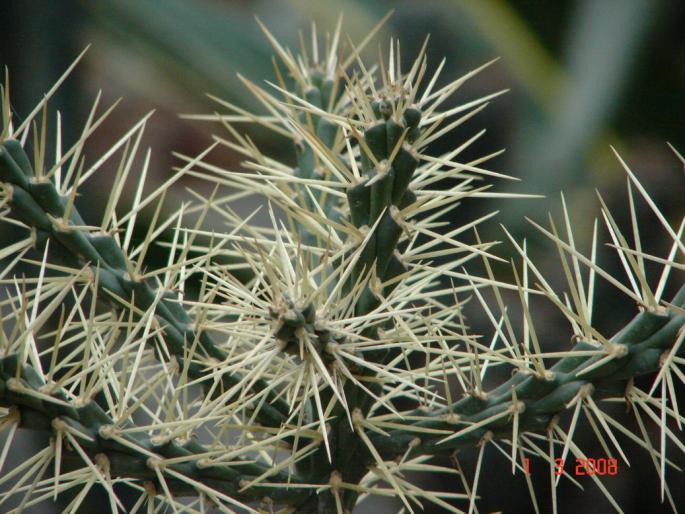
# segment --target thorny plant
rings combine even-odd
[[[677,433],[683,422],[675,396],[676,381],[685,382],[682,353],[685,288],[670,302],[662,298],[671,270],[684,270],[683,219],[671,226],[626,164],[632,230],[625,235],[602,203],[602,218],[626,275],[617,279],[596,264],[597,223],[589,258],[577,251],[565,203],[561,226],[532,224],[557,247],[567,290],[556,292],[527,255],[526,245],[506,233],[520,255],[512,285],[494,278],[492,243],[482,242],[476,229],[493,214],[452,227],[440,219],[466,199],[516,196],[492,192],[486,179],[505,176],[480,167],[497,153],[464,164],[456,159],[482,132],[443,155],[424,153],[428,144],[475,116],[497,93],[445,110],[443,103],[482,67],[439,88],[440,67],[428,72],[425,44],[408,71],[400,69],[400,44],[394,40],[376,64],[363,63],[360,52],[377,30],[358,45],[342,42],[340,23],[322,47],[315,29],[296,55],[262,27],[275,52],[275,81],[262,86],[240,78],[265,109],[258,115],[216,98],[227,114],[192,116],[225,129],[207,150],[185,162],[158,190],[144,191],[151,152],[145,153],[141,170],[133,170],[147,118],[141,120],[91,165],[83,157],[84,144],[115,106],[99,114],[99,95],[76,144],[63,150],[58,112],[54,161],[46,154],[48,101],[71,68],[19,126],[12,122],[8,80],[3,87],[0,168],[2,220],[21,228],[24,237],[3,247],[0,341],[1,469],[20,429],[50,432],[50,444],[0,476],[0,506],[17,501],[10,512],[19,512],[71,490],[77,491],[63,512],[75,512],[95,485],[106,491],[111,512],[251,512],[346,513],[370,494],[400,498],[403,512],[419,512],[430,502],[449,512],[476,512],[483,452],[497,449],[510,460],[512,473],[523,473],[525,458],[537,458],[549,465],[553,512],[557,511],[556,486],[573,476],[555,477],[555,458],[586,455],[573,439],[583,413],[606,454],[626,459],[619,439],[630,439],[648,452],[661,480],[661,498],[675,508],[667,483],[668,447],[685,450]],[[609,338],[591,323],[596,278],[602,279],[637,303],[639,314],[615,336]],[[568,320],[575,334],[572,349],[545,352],[545,335],[537,333],[529,306],[532,295],[546,297]],[[119,152],[121,156],[101,222],[83,219],[77,209],[77,189]],[[672,249],[664,258],[642,252],[635,203],[635,190],[657,218]],[[291,142],[298,158],[294,168],[265,155],[239,128],[246,122],[259,124]],[[162,221],[164,193],[184,174],[199,178],[216,186],[208,198],[196,193]],[[467,331],[460,299],[479,301],[494,330],[488,342]],[[414,472],[456,474],[464,492],[426,490],[408,481]],[[209,151],[225,145],[245,158],[243,170],[227,170],[206,161]],[[164,232],[172,231],[166,267],[147,270],[144,256]],[[641,428],[636,434],[602,409],[606,402],[624,402]],[[521,334],[509,316],[503,290],[517,291],[524,315]],[[233,210],[232,203],[258,194],[268,202],[246,217]],[[512,370],[512,377],[492,390],[483,389],[484,376],[497,366]],[[145,239],[135,241],[133,232],[140,210],[156,205]],[[478,447],[475,475],[460,467],[457,449]],[[127,213],[118,207],[127,181],[135,182],[135,198]],[[633,378],[650,372],[655,377],[649,390],[636,388]],[[135,504],[124,506],[119,493],[126,488],[140,493]],[[484,263],[484,277],[466,271],[464,264],[475,259]],[[447,468],[430,461],[436,455],[452,455],[455,467]],[[657,285],[647,283],[647,266],[662,267]],[[595,474],[592,478],[616,511],[622,510]],[[189,276],[201,276],[198,295],[187,292]],[[203,228],[209,214],[221,217],[224,226]],[[267,228],[252,221],[261,209],[271,221]],[[661,435],[655,444],[647,431],[652,421]],[[535,511],[550,511],[539,504],[527,478]],[[35,267],[32,275],[15,271],[20,263]]]

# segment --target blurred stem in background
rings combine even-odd
[[[47,0],[0,1],[0,64],[3,74],[7,71],[11,77],[11,84],[15,86],[13,93],[13,107],[15,120],[20,122],[29,110],[64,72],[83,49],[82,33],[86,22],[81,11],[73,0],[63,0],[59,2]],[[63,112],[73,113],[76,117],[83,112],[84,106],[81,98],[82,82],[73,77],[66,86],[58,91],[53,100],[53,107]],[[76,133],[65,124],[65,138],[75,137]]]
[[[608,153],[609,144],[620,145],[618,135],[611,129],[610,120],[636,62],[636,56],[662,10],[663,2],[644,0],[580,0],[574,4],[565,31],[563,46],[565,54],[561,63],[549,52],[522,16],[505,0],[484,0],[477,2],[453,0],[455,7],[454,16],[466,15],[467,20],[463,24],[473,28],[502,60],[525,93],[528,101],[519,112],[513,129],[516,135],[511,145],[511,173],[522,179],[522,184],[511,188],[549,195],[550,201],[524,204],[513,202],[507,207],[512,229],[520,233],[524,216],[539,218],[557,202],[559,190],[572,192],[587,181],[587,173],[593,170],[592,162],[602,161],[599,155]]]

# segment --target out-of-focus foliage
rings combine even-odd
[[[445,55],[447,69],[466,69],[499,55],[501,63],[473,88],[489,90],[493,82],[511,88],[511,94],[486,114],[497,121],[482,144],[491,148],[493,140],[509,151],[499,162],[502,169],[525,180],[523,189],[553,195],[561,189],[582,189],[589,173],[615,177],[605,172],[610,162],[608,142],[620,145],[625,138],[639,137],[643,144],[633,150],[639,159],[668,158],[663,141],[669,138],[677,147],[685,132],[664,120],[683,118],[677,96],[685,81],[684,42],[678,35],[678,23],[685,15],[685,7],[674,2],[634,0],[535,2],[496,0],[440,0],[391,2],[272,0],[264,1],[176,0],[67,0],[60,2],[29,0],[4,4],[1,62],[10,65],[16,81],[33,85],[15,96],[23,108],[31,104],[78,51],[88,43],[94,44],[72,87],[73,98],[65,88],[61,102],[75,104],[89,85],[110,82],[106,92],[115,97],[123,92],[130,103],[138,95],[157,104],[158,109],[172,113],[211,104],[202,97],[205,91],[235,102],[254,102],[235,76],[239,73],[248,77],[268,76],[268,49],[252,19],[255,14],[293,47],[300,45],[292,28],[306,26],[312,19],[321,27],[332,26],[341,12],[352,40],[358,40],[388,9],[396,10],[385,31],[411,35],[403,40],[407,63],[418,50],[424,33],[431,33],[430,53],[434,62]],[[539,201],[536,213],[544,213],[550,205]],[[19,16],[19,9],[36,13],[31,17]],[[660,145],[661,156],[655,157],[654,146]],[[524,208],[512,207],[519,214]]]

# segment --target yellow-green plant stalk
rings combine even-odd
[[[668,420],[681,424],[674,388],[675,379],[683,381],[681,348],[685,333],[685,287],[670,302],[662,299],[671,270],[684,270],[683,219],[669,224],[627,165],[633,246],[602,203],[602,213],[609,236],[627,275],[616,279],[596,264],[597,230],[590,258],[578,252],[563,197],[563,230],[534,224],[558,249],[567,290],[555,291],[528,256],[524,245],[505,232],[521,258],[511,284],[496,280],[491,268],[494,243],[481,241],[476,228],[497,213],[451,226],[441,219],[466,199],[525,196],[493,193],[487,179],[508,177],[481,167],[497,153],[464,163],[459,156],[482,132],[439,156],[426,151],[429,144],[477,115],[497,93],[449,108],[444,103],[482,67],[439,87],[441,67],[428,70],[425,44],[410,68],[402,70],[398,40],[375,63],[363,62],[360,52],[376,31],[358,45],[344,45],[341,23],[322,45],[315,30],[298,54],[283,46],[262,26],[277,56],[274,79],[261,86],[240,77],[265,109],[258,115],[216,98],[227,113],[191,117],[218,124],[214,144],[196,157],[180,156],[184,163],[159,190],[145,192],[149,152],[140,170],[133,170],[147,116],[91,165],[82,156],[85,142],[114,108],[100,114],[98,97],[78,142],[62,150],[59,123],[55,159],[46,156],[48,95],[18,127],[12,121],[7,80],[3,88],[0,174],[2,221],[19,226],[25,236],[2,245],[0,278],[7,294],[0,301],[0,429],[8,433],[0,452],[1,470],[19,430],[48,431],[51,443],[14,469],[0,474],[0,507],[16,501],[10,512],[25,512],[72,489],[77,492],[64,512],[76,512],[94,485],[106,490],[111,512],[208,512],[351,513],[362,497],[396,495],[406,512],[419,512],[430,502],[449,512],[476,512],[482,456],[491,447],[505,452],[515,474],[524,472],[526,459],[539,458],[550,467],[553,512],[557,512],[555,458],[586,457],[573,438],[582,412],[608,454],[625,458],[617,433],[647,449],[661,478],[662,496],[675,509],[667,484],[667,442],[685,450]],[[592,324],[592,304],[597,276],[634,300],[640,312],[616,336],[608,337]],[[532,295],[547,297],[569,321],[575,335],[573,348],[558,353],[544,350],[555,334],[537,333],[529,304]],[[115,180],[101,220],[82,219],[76,191],[87,179],[109,165]],[[641,251],[634,189],[656,215],[672,248],[663,258]],[[243,123],[255,123],[274,131],[292,146],[297,162],[293,167],[265,155],[241,129]],[[208,198],[197,193],[162,220],[164,195],[183,174],[200,178],[216,186]],[[480,304],[494,327],[491,345],[468,331],[458,296]],[[464,490],[428,491],[408,480],[410,472],[461,474]],[[475,477],[429,461],[465,447],[479,447]],[[636,435],[602,409],[604,401],[624,401],[643,430]],[[205,159],[218,144],[244,156],[242,170],[224,169]],[[168,264],[158,270],[144,267],[147,249],[167,230]],[[142,242],[132,235],[140,211],[154,205],[153,219]],[[483,388],[486,371],[504,366],[513,376],[492,390]],[[513,326],[508,290],[518,296],[525,317],[522,334]],[[248,215],[234,212],[232,202],[256,196],[262,203]],[[137,191],[130,211],[118,207],[125,184],[133,180]],[[660,428],[660,444],[654,446],[644,426],[644,414]],[[649,391],[635,387],[634,378],[651,372],[655,379]],[[119,495],[122,486],[140,493],[134,505],[125,505]],[[463,265],[474,259],[484,263],[485,277],[469,273]],[[202,276],[198,297],[185,293],[191,275]],[[661,266],[658,284],[648,283],[646,267]],[[615,510],[622,511],[598,476],[592,476]],[[220,226],[204,222],[210,212],[222,220]],[[535,512],[550,512],[532,495]],[[495,307],[486,302],[484,291],[493,292]],[[255,222],[263,212],[269,226]],[[107,163],[119,151],[119,165]],[[20,262],[35,270],[18,272]]]

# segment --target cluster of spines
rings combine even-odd
[[[367,458],[368,465],[384,467],[377,455],[387,460],[409,455],[443,453],[457,447],[476,444],[487,436],[507,439],[512,433],[515,440],[518,430],[544,431],[552,419],[565,410],[568,402],[578,402],[578,395],[589,396],[592,388],[597,388],[597,399],[616,393],[623,385],[621,376],[612,374],[617,365],[627,374],[653,371],[659,365],[653,357],[662,351],[645,344],[620,354],[624,346],[615,343],[616,353],[606,362],[607,355],[589,343],[581,343],[551,371],[545,372],[540,363],[543,355],[538,351],[531,360],[537,365],[534,371],[519,362],[519,373],[495,391],[469,395],[454,405],[447,397],[448,407],[429,411],[421,409],[396,417],[386,414],[364,418],[371,403],[368,394],[346,394],[348,412],[352,410],[352,430],[342,421],[333,428],[331,444],[348,450],[352,447],[364,449],[359,440],[370,430]],[[348,154],[351,180],[344,184],[349,211],[349,220],[359,232],[350,232],[355,240],[354,251],[348,250],[338,257],[342,270],[354,258],[353,272],[343,295],[355,302],[354,313],[360,317],[377,309],[383,301],[377,284],[389,281],[396,287],[400,281],[391,279],[405,273],[407,269],[397,248],[401,235],[402,211],[416,203],[416,196],[408,186],[418,166],[420,148],[442,131],[435,131],[435,124],[441,117],[433,105],[425,116],[419,107],[406,101],[407,92],[394,83],[374,99],[354,98],[357,116],[348,122],[337,110],[328,117],[342,126],[356,143],[357,150]],[[300,470],[311,480],[330,469],[321,450],[301,462]],[[349,459],[338,458],[330,475],[344,480],[354,476]],[[324,117],[319,104],[303,99],[297,102],[298,111]],[[660,345],[671,345],[672,329],[683,322],[676,315],[668,329],[659,333]],[[387,352],[364,352],[364,359],[382,362]],[[635,324],[648,332],[650,312],[636,318]],[[361,333],[364,338],[378,339],[377,323]],[[424,123],[434,133],[422,138],[420,126],[422,116],[430,119]],[[339,497],[332,495],[319,501],[332,509]],[[346,507],[357,493],[340,493]],[[394,427],[405,426],[405,430],[383,431],[384,423]],[[342,420],[341,409],[333,410],[335,419]],[[599,380],[597,373],[612,375],[608,380]],[[584,377],[577,379],[572,371],[582,370]],[[373,81],[368,77],[356,84],[364,83],[368,86]],[[407,423],[402,416],[414,419],[417,423]],[[460,166],[445,159],[445,166]],[[383,289],[383,296],[388,296],[392,288]],[[502,286],[491,277],[490,285]],[[517,441],[512,443],[512,453],[517,449]],[[424,170],[420,179],[425,180],[428,175]],[[388,475],[381,473],[381,479],[388,481]],[[424,194],[422,200],[435,201]],[[625,360],[631,351],[636,354]],[[306,141],[316,141],[311,135]],[[308,466],[314,459],[318,464]],[[475,278],[464,275],[470,281]]]
[[[317,319],[315,306],[311,303],[302,306],[297,304],[288,298],[284,298],[279,307],[270,309],[270,316],[274,322],[273,337],[280,342],[282,351],[302,358],[308,353],[303,348],[302,340],[306,337],[312,344],[322,361],[330,365],[333,361],[330,344],[340,344],[345,338],[333,333],[324,323]]]
[[[394,449],[390,455],[405,449],[409,441],[416,440],[412,451],[418,454],[440,452],[476,444],[489,431],[497,438],[506,438],[512,435],[512,415],[515,409],[519,410],[518,422],[520,431],[543,431],[549,427],[555,417],[580,395],[584,397],[593,396],[597,399],[624,396],[631,379],[659,369],[665,352],[669,351],[685,322],[685,316],[676,312],[666,313],[640,312],[611,342],[621,348],[620,355],[608,361],[595,344],[581,341],[542,376],[531,373],[518,372],[510,379],[481,397],[469,395],[448,407],[428,413],[420,409],[409,416],[426,416],[416,425],[438,431],[445,435],[424,435],[407,431],[390,432],[390,437],[373,436],[373,440],[379,448]],[[672,303],[679,308],[685,307],[685,287],[673,298]]]
[[[8,415],[18,426],[33,430],[46,430],[67,441],[72,448],[58,455],[65,468],[56,470],[62,474],[82,467],[84,456],[97,463],[103,473],[102,462],[106,463],[108,473],[115,477],[153,482],[160,480],[156,468],[165,467],[166,480],[177,497],[198,493],[192,482],[208,486],[220,497],[234,497],[236,504],[258,500],[268,495],[277,503],[296,503],[305,499],[308,494],[307,490],[297,487],[297,479],[290,474],[276,471],[248,459],[231,463],[211,462],[216,452],[192,438],[182,442],[128,431],[92,400],[78,406],[69,401],[69,395],[62,389],[46,390],[44,378],[31,367],[20,363],[15,354],[0,359],[0,403],[13,406],[16,410]],[[268,476],[251,489],[245,489],[244,484],[260,476]],[[111,484],[103,483],[110,495],[116,497]]]
[[[370,122],[359,138],[361,176],[356,184],[351,184],[346,191],[351,223],[367,234],[364,246],[355,264],[355,270],[350,279],[352,283],[373,269],[376,278],[383,284],[408,271],[406,266],[396,252],[403,229],[404,222],[401,210],[415,203],[417,197],[409,188],[414,173],[419,163],[418,153],[411,146],[420,133],[421,111],[415,107],[399,110],[400,99],[383,98],[371,101],[375,120]],[[380,303],[380,293],[387,297],[398,284],[395,280],[382,291],[372,291],[367,287],[357,305],[357,314],[371,313]]]
[[[5,193],[14,215],[37,232],[36,240],[44,243],[50,240],[66,250],[58,253],[72,265],[87,266],[95,276],[95,282],[104,295],[115,307],[145,312],[152,309],[161,326],[168,351],[182,362],[186,355],[188,345],[192,345],[197,340],[200,352],[196,357],[199,361],[210,359],[225,360],[226,352],[218,347],[206,331],[194,330],[192,320],[172,292],[154,288],[141,278],[137,278],[121,248],[112,235],[92,233],[85,229],[86,225],[70,198],[60,195],[52,181],[36,178],[29,160],[19,142],[13,139],[7,139],[0,144],[0,180],[5,182]],[[283,420],[285,406],[281,404],[279,412],[277,399],[276,406],[269,403],[264,406],[263,418],[269,423],[277,425]],[[202,380],[206,375],[206,365],[199,362],[189,362],[190,376]],[[228,390],[241,382],[241,376],[225,374],[222,378]],[[257,391],[268,391],[268,385],[261,380],[254,386]]]
[[[359,389],[347,397],[347,417],[338,408],[328,419],[340,437],[336,444],[349,454],[335,463],[344,467],[330,472],[330,495],[320,494],[319,510],[351,508],[361,488],[345,482],[370,465],[379,478],[390,483],[411,511],[405,496],[417,496],[408,485],[400,487],[401,464],[416,455],[448,452],[457,447],[498,439],[512,439],[512,450],[516,450],[519,431],[542,431],[571,403],[590,397],[595,389],[597,398],[613,395],[632,377],[659,368],[664,350],[670,348],[682,323],[682,292],[674,299],[675,309],[666,314],[642,313],[623,333],[612,341],[615,355],[601,352],[592,343],[581,343],[547,373],[537,374],[521,367],[516,376],[488,394],[472,394],[453,404],[447,391],[447,406],[441,409],[373,415],[371,398]],[[304,108],[299,110],[297,131],[307,126],[310,138],[303,143],[293,175],[315,185],[325,167],[311,145],[314,140],[336,153],[342,148],[341,125],[356,138],[358,149],[352,156],[362,172],[357,181],[340,185],[346,189],[351,224],[364,235],[363,250],[343,255],[343,262],[356,257],[354,278],[347,291],[347,299],[356,297],[354,314],[360,318],[381,306],[379,290],[373,290],[374,283],[393,282],[382,291],[387,297],[407,270],[397,250],[402,231],[403,211],[417,202],[409,186],[418,166],[419,155],[412,145],[420,146],[422,110],[410,104],[396,83],[373,101],[360,100],[367,114],[349,124],[337,114],[326,115],[337,104],[336,79],[315,70],[305,81],[299,80]],[[62,197],[44,181],[21,178],[32,176],[32,170],[20,144],[8,138],[3,145],[9,150],[0,153],[4,180],[10,184],[7,195],[14,213],[26,224],[43,231],[65,246],[80,266],[89,261],[100,289],[120,307],[154,311],[162,322],[168,346],[179,360],[185,357],[188,344],[196,343],[219,363],[226,356],[218,347],[213,355],[210,343],[192,330],[190,318],[172,297],[127,276],[126,258],[112,237],[79,230],[76,236],[62,236],[72,230],[54,230],[52,218],[68,220],[67,228],[86,226],[67,197]],[[270,335],[280,342],[282,352],[303,355],[295,348],[302,331],[324,341],[322,352],[334,332],[316,322],[315,306],[307,302],[304,308],[287,299],[285,309],[268,312],[275,322]],[[330,470],[321,451],[306,452],[293,448],[300,469],[309,482],[326,480],[320,472]],[[300,187],[301,182],[294,182],[309,209],[325,205],[325,215],[340,220],[335,198],[314,187]],[[316,507],[316,496],[309,493],[309,484],[293,488],[296,497],[284,492],[283,503],[298,503],[308,512]],[[13,404],[33,401],[5,390],[0,391]],[[386,343],[376,330],[360,334],[365,340],[378,339],[377,347]],[[170,458],[193,457],[172,445],[175,455],[156,452]],[[42,388],[40,377],[22,369],[21,374],[33,379],[35,388]],[[391,459],[401,459],[395,475],[386,462]],[[204,368],[192,361],[198,380],[203,380]],[[355,460],[350,449],[364,447],[363,457]],[[462,372],[456,350],[452,361],[457,375]],[[260,421],[278,425],[278,418],[264,417]],[[262,397],[260,412],[266,412],[270,405]],[[176,492],[186,491],[183,484],[172,483]],[[427,492],[423,496],[439,503],[439,498]],[[400,369],[391,366],[381,371],[400,373]],[[291,441],[292,430],[278,441]],[[264,476],[278,473],[259,467]],[[417,347],[424,345],[430,355],[430,343],[423,341]],[[437,117],[430,108],[424,117]],[[444,354],[453,350],[446,346],[439,349]],[[365,358],[373,360],[374,354],[365,351]],[[307,230],[302,230],[302,241],[307,241]],[[370,366],[356,376],[369,374]],[[184,330],[172,331],[179,322]],[[275,393],[275,389],[267,385],[265,390]],[[113,268],[116,281],[108,274]],[[358,298],[360,282],[364,288]],[[27,410],[28,424],[33,419]],[[474,483],[471,509],[476,490]]]

